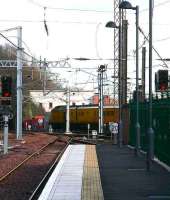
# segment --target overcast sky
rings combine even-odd
[[[27,45],[32,54],[39,58],[39,56],[45,57],[49,60],[56,60],[68,57],[72,58],[76,57],[101,58],[113,58],[113,30],[106,29],[104,26],[108,21],[113,20],[113,0],[61,0],[63,1],[55,0],[17,0],[13,1],[9,0],[0,0],[1,4],[0,9],[0,30],[18,26],[19,25],[23,27],[23,40]],[[153,30],[153,44],[162,56],[163,57],[170,57],[169,53],[170,39],[170,1],[164,0],[155,0],[154,3]],[[128,68],[129,74],[128,76],[135,77],[135,56],[134,52],[135,46],[135,18],[134,11],[127,11],[128,27],[129,30],[128,35],[129,40],[128,45],[128,61],[132,67]],[[140,13],[139,22],[146,35],[148,35],[148,12],[149,2],[146,0],[129,0],[133,6],[139,5]],[[90,63],[82,64],[82,62],[73,63],[73,67],[85,66],[92,67],[97,67],[99,63]],[[14,31],[7,33],[3,33],[6,35],[13,41],[15,41],[16,32]],[[44,26],[44,17],[47,23],[49,35],[47,36]],[[156,60],[158,57],[154,54],[153,63],[156,65],[161,63]],[[140,34],[140,46],[144,40]],[[25,50],[28,51],[28,48],[24,45]],[[1,39],[0,39],[1,43],[5,42]],[[157,70],[156,66],[154,69]],[[44,12],[44,7],[46,8]]]

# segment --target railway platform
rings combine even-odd
[[[96,145],[69,145],[56,168],[48,181],[39,198],[39,200],[107,200],[158,200],[170,199],[170,172],[169,172],[161,166],[154,162],[150,172],[146,171],[146,166],[145,157],[142,153],[139,157],[135,156],[132,150],[127,147],[119,148],[115,145],[99,143]]]
[[[159,200],[170,199],[170,171],[164,168],[155,162],[153,162],[149,173],[146,169],[146,155],[142,154],[137,158],[134,154],[134,150],[126,146],[120,148],[115,145],[98,144],[96,148],[97,152],[98,160],[100,168],[100,173],[103,191],[105,200]]]
[[[95,145],[69,145],[59,162],[47,183],[38,200],[103,200],[103,193],[101,185],[99,170],[98,162],[95,147]]]

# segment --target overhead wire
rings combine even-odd
[[[9,39],[8,40],[8,36],[7,38],[4,34],[0,33],[1,36],[6,40],[16,49],[18,49],[18,46],[15,44]],[[33,58],[33,56],[28,53],[24,51],[22,51],[24,54],[30,57],[31,57],[32,61],[31,62],[34,60],[38,61],[36,60],[38,59]],[[31,61],[24,59],[22,56],[20,59],[25,62],[29,62]],[[11,53],[16,56],[16,53],[15,55],[12,51]],[[37,81],[33,81],[35,82],[39,81],[38,79]],[[27,85],[29,84],[25,84],[23,86]]]
[[[113,13],[113,10],[96,10],[92,9],[94,10],[90,9],[91,10],[87,9],[83,9],[69,8],[62,8],[49,6],[45,6],[39,3],[34,1],[35,0],[28,0],[29,2],[37,6],[42,8],[46,7],[48,9],[60,10],[67,11],[73,11],[84,12],[88,12],[103,13]]]
[[[18,49],[18,46],[15,44],[5,36],[3,35],[5,34],[0,33],[1,36],[5,39],[17,49]]]
[[[18,46],[9,39],[7,38],[9,37],[7,37],[3,34],[0,32],[0,36],[1,36],[6,40],[16,49],[18,49]],[[25,51],[23,49],[22,52],[23,53],[28,56],[37,61],[39,61],[37,59]],[[26,61],[30,62],[29,61],[22,58],[19,59],[24,59],[22,60],[28,62]]]
[[[170,3],[170,1],[169,0],[165,0],[167,1],[164,1],[160,3],[154,4],[154,8],[157,8],[165,5]],[[140,13],[143,12],[150,10],[147,8],[145,9],[140,10]]]
[[[49,35],[49,32],[46,19],[46,7],[44,7],[44,26],[47,36]]]
[[[162,57],[159,53],[155,48],[153,45],[152,48],[154,50],[157,55],[161,60],[164,64],[167,69],[168,67],[168,66],[166,62],[164,61]],[[144,37],[148,42],[149,40],[148,38],[143,31],[139,25],[138,29],[140,32]]]
[[[154,44],[156,42],[160,42],[170,40],[170,36],[165,38],[154,40]]]
[[[46,18],[46,23],[53,23],[68,24],[76,24],[85,25],[83,24],[90,25],[95,25],[99,22],[91,21],[69,21],[53,20],[47,20]],[[0,22],[6,22],[4,23],[10,22],[14,22],[18,23],[16,22],[25,23],[44,23],[44,20],[22,20],[8,19],[10,20],[4,19],[0,19]]]
[[[9,39],[8,40],[8,36],[7,38],[4,34],[0,33],[1,36],[11,44],[14,48],[18,49],[18,46]],[[33,56],[28,53],[24,51],[23,52],[24,54],[28,56],[37,61],[37,59],[33,58]],[[32,61],[21,58],[19,58],[23,60],[22,61],[28,62],[32,62]],[[44,17],[44,21],[45,23],[45,19]],[[46,29],[46,31],[47,31],[47,30]],[[48,35],[48,32],[47,33]],[[13,54],[14,54],[14,53],[13,52]],[[35,82],[36,82],[36,81],[35,80]]]

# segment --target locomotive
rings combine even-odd
[[[30,119],[24,119],[23,124],[23,126],[24,130],[28,130],[39,131],[44,131],[46,127],[46,123],[45,118],[43,115],[37,115],[32,118]]]
[[[90,129],[93,130],[98,130],[98,123],[99,119],[98,110],[98,106],[96,105],[85,105],[79,106],[75,105],[77,106],[70,106],[70,130],[73,132],[87,132],[87,128],[89,123],[90,125]],[[66,106],[56,106],[51,112],[49,120],[49,123],[54,131],[60,131],[64,132],[66,128]],[[119,111],[118,107],[112,106],[104,106],[103,111],[104,126],[105,132],[108,132],[109,128],[109,122],[118,122],[119,115]]]

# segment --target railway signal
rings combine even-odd
[[[1,79],[1,93],[2,101],[2,105],[10,105],[11,101],[11,98],[10,100],[12,93],[12,77],[8,76],[2,76]]]
[[[168,70],[158,70],[155,74],[155,88],[157,92],[159,92],[157,91],[163,92],[168,90]]]

